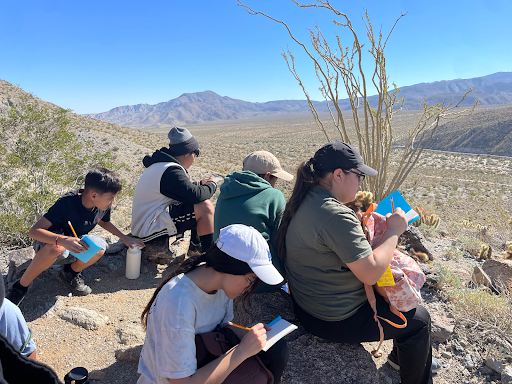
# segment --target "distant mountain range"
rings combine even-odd
[[[116,107],[106,112],[93,114],[86,114],[85,116],[125,126],[140,128],[158,127],[181,124],[195,124],[210,121],[244,119],[258,117],[304,113],[309,113],[307,100],[284,100],[255,103],[221,96],[212,91],[186,93],[175,99],[153,105],[143,104]],[[405,100],[404,109],[409,110],[421,108],[425,99],[429,105],[438,103],[442,101],[459,100],[465,92],[471,88],[477,89],[470,94],[462,105],[466,106],[473,105],[477,99],[481,105],[512,104],[512,72],[500,72],[491,75],[469,79],[460,79],[417,84],[401,87],[401,93]],[[325,102],[312,102],[319,112],[328,112]],[[339,103],[343,110],[350,109],[349,99],[342,99]],[[376,103],[378,96],[369,97],[370,103]]]
[[[500,107],[491,107],[486,110],[478,110],[471,115],[440,125],[428,148],[448,151],[512,156],[512,105]],[[233,118],[250,113],[259,113],[270,116],[274,113],[291,113],[290,117],[299,112],[308,112],[306,101],[277,101],[265,103],[251,103],[220,96],[212,92],[203,92],[199,94],[186,94],[172,101],[155,105],[142,105],[117,108],[109,112],[116,116],[113,111],[118,111],[119,119],[123,118],[123,111],[126,111],[126,121],[141,111],[156,111],[164,105],[174,104],[174,113],[179,110],[182,115],[188,114],[192,116],[193,112],[204,114],[205,118],[211,118],[205,111],[208,104],[211,111],[216,108],[225,110],[226,116]],[[70,113],[71,125],[72,129],[85,137],[90,137],[90,129],[100,135],[110,135],[108,140],[97,140],[96,145],[108,145],[120,147],[120,142],[110,136],[116,136],[122,140],[127,140],[136,143],[146,143],[153,134],[116,125],[101,120],[93,119]],[[32,98],[42,105],[50,109],[58,108],[57,106],[26,93],[22,89],[0,79],[0,118],[7,117],[9,110],[13,107],[17,109],[24,101],[28,97]],[[502,73],[488,76],[497,88],[496,84],[505,83],[512,84],[510,73],[506,74]],[[444,89],[455,86],[449,82],[440,82],[424,85],[438,89]],[[154,142],[150,143],[148,147],[154,147],[162,139],[156,135]],[[150,121],[157,118],[155,113],[151,117],[141,118],[137,121]],[[166,122],[174,122],[168,115]],[[476,79],[471,79],[471,85],[476,84]],[[482,83],[488,79],[479,78]]]

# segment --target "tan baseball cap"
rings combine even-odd
[[[267,151],[256,151],[244,157],[243,164],[243,171],[247,170],[255,173],[260,175],[268,172],[273,176],[277,177],[286,181],[291,181],[294,177],[289,173],[282,169],[278,160],[274,155]]]

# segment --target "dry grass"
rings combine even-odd
[[[493,293],[486,287],[469,288],[454,274],[445,267],[438,266],[439,274],[439,292],[448,302],[453,315],[461,324],[471,340],[478,343],[483,350],[489,355],[496,355],[500,353],[504,356],[512,354],[512,297],[509,291],[504,291],[498,295]]]

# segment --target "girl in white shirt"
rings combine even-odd
[[[222,383],[231,372],[247,358],[257,354],[274,376],[275,383],[279,382],[288,358],[288,351],[284,339],[266,352],[260,352],[265,345],[268,326],[257,324],[244,336],[240,343],[218,358],[201,368],[197,369],[195,338],[196,334],[214,331],[218,324],[224,324],[233,319],[233,298],[240,296],[248,297],[257,287],[260,280],[272,286],[282,282],[283,278],[272,264],[268,244],[260,233],[253,228],[238,223],[222,229],[217,242],[203,255],[187,259],[169,276],[161,283],[143,312],[141,319],[147,330],[146,337],[139,363],[140,377],[137,384],[213,384]]]

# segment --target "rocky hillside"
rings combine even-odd
[[[449,122],[439,127],[436,134],[426,148],[447,151],[508,156],[512,156],[512,107],[503,108],[483,111],[477,111],[473,115]]]
[[[264,103],[254,103],[219,95],[211,91],[192,93],[186,93],[175,99],[153,105],[143,104],[116,107],[106,112],[85,115],[85,116],[125,126],[144,128],[151,127],[161,127],[180,124],[196,124],[209,121],[241,119],[288,114],[310,113],[307,101],[303,100],[289,100],[271,101]],[[435,104],[442,101],[459,100],[469,88],[476,89],[466,99],[462,105],[469,106],[479,100],[480,105],[512,104],[512,72],[502,72],[482,77],[425,83],[402,87],[401,92],[405,100],[404,109],[409,110],[414,110],[422,107],[424,99],[429,104]],[[312,102],[319,112],[328,112],[325,102]],[[338,101],[343,110],[351,109],[348,99]],[[371,103],[376,103],[378,96],[374,96],[369,98]]]
[[[101,152],[112,151],[120,163],[125,163],[130,168],[135,168],[139,165],[142,153],[150,152],[148,148],[153,149],[167,143],[162,143],[162,139],[164,135],[145,132],[124,127],[100,120],[89,118],[70,112],[69,117],[71,121],[70,128],[81,139],[85,142],[88,141],[92,144],[89,150],[94,153]],[[0,118],[6,117],[9,111],[12,107],[17,108],[23,103],[31,102],[37,102],[38,104],[50,109],[60,108],[54,104],[42,100],[18,87],[0,79]],[[123,176],[130,176],[128,173]]]

